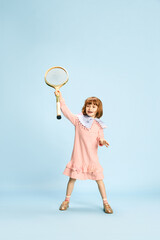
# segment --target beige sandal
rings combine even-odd
[[[69,206],[69,201],[63,201],[59,209],[60,210],[67,210],[67,209]]]
[[[113,213],[113,211],[109,204],[107,203],[104,204],[104,209],[105,213],[109,213],[109,214]]]

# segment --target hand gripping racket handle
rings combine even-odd
[[[60,102],[59,98],[61,97],[57,96],[56,97],[56,107],[57,115],[57,119],[61,119],[61,113],[60,106]]]

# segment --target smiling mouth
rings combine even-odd
[[[89,111],[88,111],[88,113],[93,113]]]

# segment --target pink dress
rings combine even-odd
[[[84,180],[90,179],[93,180],[99,180],[104,179],[103,170],[102,166],[100,165],[97,152],[98,152],[99,139],[104,137],[103,129],[99,123],[94,119],[91,128],[89,129],[82,125],[77,116],[71,112],[65,103],[64,97],[60,97],[60,107],[63,114],[75,127],[75,136],[73,149],[71,159],[67,164],[63,174],[75,179]]]

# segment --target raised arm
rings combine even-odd
[[[75,125],[76,117],[76,115],[72,113],[68,107],[67,106],[63,97],[62,96],[61,92],[59,90],[60,96],[60,107],[63,114],[73,125]],[[56,91],[55,94],[56,96]]]

